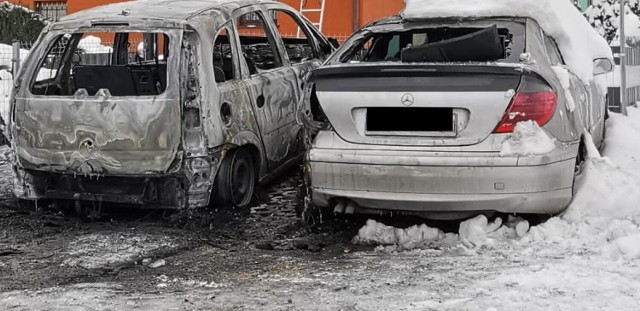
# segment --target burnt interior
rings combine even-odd
[[[112,96],[151,96],[158,95],[164,92],[167,86],[167,59],[169,55],[169,39],[167,35],[158,33],[130,33],[124,32],[111,35],[113,42],[101,44],[98,52],[85,49],[80,43],[83,37],[90,34],[78,33],[58,36],[50,46],[35,75],[31,90],[34,95],[50,95],[67,96],[75,94],[80,89],[86,90],[88,96],[94,96],[102,89],[107,89]]]
[[[435,34],[430,37],[433,42],[415,46],[409,46],[401,51],[400,57],[402,62],[448,62],[471,61],[485,61],[503,59],[507,52],[506,45],[510,41],[508,32],[502,35],[500,34],[496,25],[487,28],[478,30],[463,28],[444,28],[444,31]],[[434,38],[435,35],[441,36]]]
[[[366,132],[454,132],[453,108],[433,108],[411,107],[371,107],[367,109],[366,128]]]
[[[354,43],[352,47],[340,58],[341,62],[484,62],[497,61],[518,62],[519,55],[524,52],[524,24],[513,21],[485,21],[481,23],[476,21],[471,21],[451,26],[447,25],[439,26],[430,25],[408,29],[392,29],[369,33]]]
[[[274,51],[270,45],[267,37],[251,36],[240,36],[241,44],[242,54],[248,67],[250,74],[255,74],[262,70],[267,70],[281,67],[280,58]],[[214,65],[217,71],[225,74],[216,78],[218,82],[227,81],[234,76],[233,71],[232,52],[228,37],[225,35],[221,35],[216,38],[214,49]],[[290,59],[292,63],[298,63],[306,59],[311,59],[315,58],[314,50],[307,39],[303,38],[282,38]]]

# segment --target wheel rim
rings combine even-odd
[[[234,158],[231,169],[230,183],[231,197],[233,205],[238,206],[243,206],[248,204],[251,199],[254,180],[254,176],[252,170],[252,166],[249,160],[244,157],[236,155]]]

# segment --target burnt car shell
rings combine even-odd
[[[139,204],[146,207],[177,208],[195,208],[209,205],[218,187],[227,185],[216,178],[228,155],[244,155],[255,167],[255,181],[266,181],[300,159],[303,151],[298,140],[300,127],[294,122],[295,100],[301,91],[299,87],[324,57],[319,44],[329,45],[304,18],[300,19],[313,49],[316,56],[294,65],[283,55],[282,66],[263,74],[249,75],[246,62],[236,64],[237,80],[226,82],[218,81],[210,55],[217,31],[241,14],[274,10],[295,14],[291,8],[273,1],[143,1],[107,5],[69,16],[45,29],[18,76],[16,92],[12,99],[9,129],[15,161],[15,194],[20,200],[56,199]],[[91,66],[59,67],[52,75],[56,78],[40,81],[39,70],[57,40],[73,47],[78,35],[88,33],[116,33],[111,60],[121,59],[107,68],[97,69]],[[146,63],[126,62],[127,55],[120,55],[118,36],[126,33],[138,33],[156,38],[150,43],[165,53]],[[131,90],[98,87],[85,80],[108,74],[107,85],[128,78],[130,71],[136,84]],[[60,56],[59,62],[76,62],[71,52]],[[236,40],[230,40],[236,60],[242,54],[235,49]],[[288,46],[274,39],[281,54]],[[280,135],[281,139],[268,141],[268,137]],[[271,125],[271,134],[260,130]],[[235,25],[228,35],[237,35]],[[280,77],[280,83],[265,83]],[[152,85],[140,85],[150,78]],[[273,30],[274,22],[265,26]]]

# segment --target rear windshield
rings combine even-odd
[[[95,96],[100,90],[113,96],[148,96],[159,95],[165,91],[167,84],[167,59],[169,55],[169,37],[162,33],[116,32],[102,33],[72,33],[60,35],[50,42],[45,56],[40,60],[31,85],[31,92],[35,95],[65,96],[76,95]]]
[[[339,61],[344,63],[362,62],[366,63],[385,62],[404,62],[408,63],[423,62],[431,63],[448,62],[492,62],[496,61],[517,63],[521,53],[525,52],[525,27],[524,23],[509,21],[476,21],[454,24],[456,25],[428,25],[406,29],[400,28],[396,30],[383,28],[369,32],[349,44],[349,48],[340,56]]]

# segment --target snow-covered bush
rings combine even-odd
[[[5,1],[0,3],[0,43],[10,44],[15,40],[22,42],[34,42],[44,27],[46,23],[40,15],[26,8]]]
[[[588,20],[597,31],[610,43],[616,44],[619,40],[619,28],[620,4],[619,0],[593,0],[592,4],[587,9],[584,14]],[[640,0],[628,0],[626,7],[626,18],[625,22],[626,28],[626,32],[629,37],[628,43],[635,44],[637,40],[632,37],[640,35],[638,16],[640,13]]]

